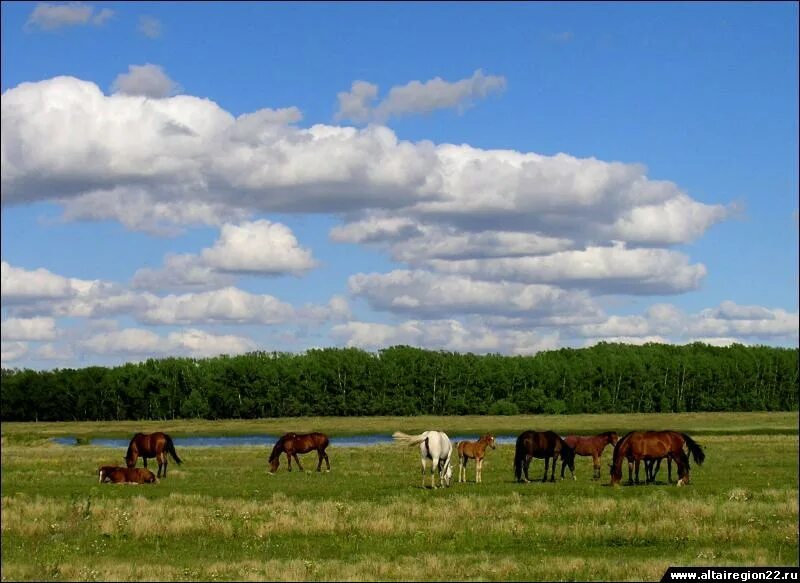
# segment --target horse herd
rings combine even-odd
[[[563,437],[552,431],[538,431],[528,430],[519,435],[516,440],[514,460],[514,475],[517,482],[530,482],[528,473],[530,462],[535,458],[544,460],[544,473],[541,481],[546,482],[550,470],[550,481],[554,483],[557,461],[561,459],[561,479],[568,467],[575,480],[575,455],[592,456],[594,480],[601,479],[601,457],[606,445],[614,446],[610,469],[612,485],[618,485],[622,479],[622,463],[628,461],[629,483],[635,482],[639,483],[640,464],[644,461],[647,484],[653,482],[663,459],[668,461],[668,482],[672,481],[672,462],[677,463],[678,487],[689,482],[689,454],[700,466],[706,457],[702,449],[688,434],[675,431],[632,431],[619,438],[616,432],[606,432],[592,436],[571,435]],[[422,484],[425,488],[427,463],[430,459],[431,488],[436,488],[435,477],[438,472],[440,487],[450,486],[452,479],[451,457],[455,450],[459,465],[459,482],[466,482],[467,461],[474,459],[476,463],[475,483],[481,483],[483,461],[489,448],[496,449],[495,438],[492,434],[485,434],[476,441],[459,441],[455,448],[446,433],[439,431],[426,431],[417,435],[409,435],[398,431],[392,435],[393,439],[411,446],[419,444],[422,469]],[[155,483],[167,474],[168,453],[178,465],[182,462],[169,435],[158,432],[150,434],[136,433],[131,440],[125,456],[126,466],[102,466],[98,471],[100,482],[125,483]],[[323,460],[330,472],[330,463],[326,450],[330,442],[326,434],[317,432],[302,434],[291,432],[281,436],[272,448],[268,461],[269,473],[274,474],[279,467],[281,454],[285,454],[290,472],[293,458],[300,471],[304,471],[298,455],[316,451],[318,455],[317,472],[321,471]],[[156,458],[159,472],[155,476],[147,467],[147,458]],[[143,461],[144,468],[135,468],[139,456]]]

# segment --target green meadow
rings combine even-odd
[[[798,413],[715,413],[711,414],[370,418],[313,418],[242,421],[198,421],[2,424],[2,580],[658,580],[669,565],[798,565]],[[707,453],[704,465],[692,464],[690,485],[682,489],[668,484],[665,463],[655,485],[608,486],[609,447],[604,454],[602,480],[592,481],[591,459],[578,457],[575,480],[520,485],[513,481],[513,445],[500,445],[488,453],[481,484],[474,484],[474,463],[469,466],[467,483],[440,490],[422,489],[418,448],[399,445],[329,448],[332,473],[315,473],[316,453],[300,456],[306,471],[286,472],[285,456],[276,475],[266,473],[268,447],[180,448],[183,465],[170,463],[168,478],[155,485],[98,485],[96,472],[99,465],[122,463],[124,448],[55,445],[49,437],[128,437],[135,431],[165,430],[174,436],[276,434],[286,431],[322,430],[333,436],[441,429],[451,434],[516,434],[527,429],[585,433],[674,427],[695,437]],[[531,463],[531,478],[539,479],[544,469],[541,460]]]

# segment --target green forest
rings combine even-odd
[[[373,353],[353,348],[313,349],[301,354],[265,352],[202,359],[184,358],[155,359],[113,367],[93,367],[46,371],[3,369],[0,390],[0,417],[4,421],[131,420],[189,418],[217,419],[310,416],[529,414],[798,410],[798,349],[739,345],[716,347],[700,343],[685,345],[647,344],[642,346],[602,343],[588,348],[555,350],[528,356],[478,355],[396,346]]]

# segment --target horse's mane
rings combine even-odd
[[[623,445],[627,440],[632,433],[635,433],[632,431],[630,431],[623,436],[624,437],[619,438],[617,442],[614,447],[612,458],[612,462],[617,456],[619,451]]]

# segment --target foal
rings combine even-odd
[[[469,458],[476,459],[476,483],[481,483],[482,479],[482,466],[487,446],[496,449],[495,438],[492,434],[485,434],[479,438],[477,442],[460,441],[457,446],[457,450],[459,459],[459,483],[467,481],[466,474],[466,469]]]
[[[565,436],[564,441],[575,450],[575,454],[583,456],[592,456],[593,464],[593,479],[600,479],[601,473],[601,466],[600,461],[603,451],[607,445],[615,446],[618,440],[618,434],[615,432],[606,432],[595,436],[587,437],[572,435]],[[562,461],[562,478],[563,478],[566,461]],[[575,479],[574,468],[570,468],[571,470],[573,479]]]

